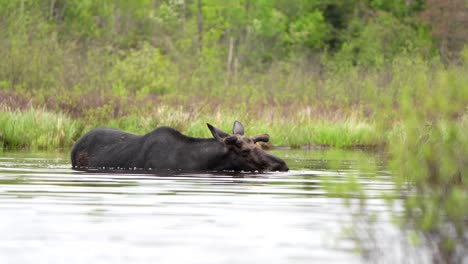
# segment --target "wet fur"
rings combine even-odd
[[[173,169],[193,171],[243,170],[247,171],[258,170],[285,170],[286,164],[280,159],[265,152],[254,143],[245,145],[246,147],[231,145],[224,142],[228,134],[219,130],[214,130],[208,125],[214,136],[217,132],[221,133],[219,137],[205,139],[188,137],[169,127],[161,127],[143,136],[135,135],[114,129],[106,128],[98,128],[87,133],[74,144],[71,153],[72,165],[74,169],[134,169],[134,168],[147,170],[152,169]],[[250,156],[243,156],[241,149],[249,149]],[[242,137],[237,135],[241,139],[234,143],[242,145]],[[246,142],[251,139],[245,138]]]

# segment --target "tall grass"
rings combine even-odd
[[[2,111],[0,115],[0,136],[2,147],[7,149],[22,148],[55,149],[67,147],[78,136],[81,131],[81,127],[79,126],[78,122],[71,119],[64,114],[48,112],[42,109],[37,109],[31,108],[25,111]]]
[[[171,126],[192,137],[212,137],[205,123],[209,123],[232,134],[233,121],[238,120],[243,122],[246,128],[246,134],[252,136],[258,134],[268,133],[271,137],[271,144],[279,146],[301,147],[315,145],[341,147],[356,147],[381,145],[384,139],[378,136],[375,126],[369,121],[352,118],[331,121],[317,118],[315,119],[305,118],[300,114],[291,114],[286,117],[278,116],[271,119],[266,119],[261,115],[252,115],[247,112],[241,112],[225,114],[221,111],[211,113],[199,114],[179,107],[159,106],[153,114],[141,115],[129,115],[105,120],[99,119],[80,119],[74,120],[62,113],[56,113],[48,112],[43,109],[30,109],[23,111],[16,110],[12,111],[2,111],[0,117],[0,129],[3,146],[9,148],[43,148],[50,149],[70,147],[78,137],[89,130],[98,127],[112,127],[138,134],[145,134],[160,126]]]
[[[195,137],[212,137],[205,123],[209,123],[232,134],[233,121],[239,120],[246,126],[246,135],[252,135],[267,133],[271,136],[270,143],[277,146],[287,146],[295,148],[314,145],[337,147],[348,147],[375,146],[384,144],[384,138],[378,135],[376,128],[370,120],[359,119],[352,117],[343,117],[339,120],[328,120],[321,118],[304,117],[302,113],[290,113],[287,117],[277,116],[268,118],[261,114],[252,114],[245,110],[232,113],[220,110],[210,113],[200,114],[188,112],[184,109],[169,107],[162,107],[157,110],[157,115],[144,117],[131,116],[112,121],[107,125],[138,133],[148,132],[162,125],[175,127],[185,134]]]

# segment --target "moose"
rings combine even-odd
[[[269,142],[269,134],[263,134],[250,137],[244,137],[244,127],[239,121],[235,121],[233,127],[233,134],[231,135],[207,123],[213,138],[195,138],[184,135],[175,129],[168,127],[160,127],[145,135],[141,136],[128,133],[116,129],[106,128],[96,128],[83,135],[73,146],[71,152],[71,160],[73,169],[78,170],[98,169],[115,170],[130,170],[134,169],[149,170],[211,171],[289,171],[288,167],[283,160],[266,152],[256,142]]]

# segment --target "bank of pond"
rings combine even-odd
[[[56,113],[39,109],[30,108],[26,110],[3,111],[0,116],[0,143],[3,148],[12,149],[41,149],[46,150],[69,149],[78,138],[93,128],[102,127],[116,128],[131,133],[143,135],[150,132],[161,126],[167,126],[172,127],[189,136],[194,137],[207,138],[212,136],[206,128],[206,122],[227,130],[238,117],[231,114],[221,117],[217,115],[202,116],[194,120],[182,113],[175,114],[172,110],[157,111],[159,116],[127,116],[101,122],[97,120],[74,119],[62,113]],[[297,117],[293,120],[288,120],[281,118],[277,118],[262,120],[245,118],[243,122],[247,124],[246,134],[259,134],[268,133],[271,137],[269,147],[276,146],[295,148],[312,147],[339,147],[343,148],[364,147],[372,148],[383,146],[388,136],[380,134],[374,121],[352,117],[335,120],[318,119],[314,120],[307,120]],[[397,132],[396,128],[388,133]]]

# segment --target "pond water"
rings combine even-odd
[[[389,263],[404,254],[395,241],[401,240],[402,235],[391,221],[391,214],[382,193],[393,191],[394,187],[384,166],[376,154],[357,151],[336,151],[276,150],[275,154],[285,159],[292,170],[286,173],[192,174],[97,173],[72,171],[68,153],[43,153],[5,152],[0,154],[0,263],[252,263],[361,263],[376,253],[368,252],[367,248],[379,248],[377,255],[381,261]],[[365,200],[352,190],[353,180],[362,183],[366,192]],[[374,219],[372,226],[361,222],[368,217]],[[377,230],[377,236],[368,236],[368,229]],[[379,240],[379,247],[365,246],[376,242],[372,240]],[[347,195],[340,192],[344,188]]]

